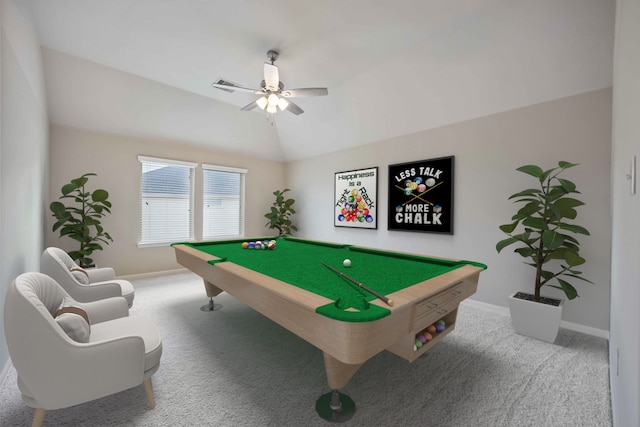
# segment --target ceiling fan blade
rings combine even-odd
[[[242,111],[249,111],[253,109],[257,106],[257,102],[255,101],[254,101],[250,103],[241,108]]]
[[[211,85],[212,87],[222,89],[222,90],[237,91],[249,92],[255,94],[261,94],[264,92],[261,90],[253,89],[235,85],[227,84],[212,83]]]
[[[279,76],[278,67],[272,64],[266,63],[264,65],[264,79],[267,89],[277,91],[279,87]]]
[[[304,109],[303,111],[299,106],[294,103],[290,101],[288,101],[288,105],[286,108],[286,110],[296,115],[300,115],[300,114],[304,113]]]
[[[304,97],[323,96],[328,95],[328,88],[300,88],[298,89],[289,89],[281,91],[281,96],[289,98],[292,97]]]

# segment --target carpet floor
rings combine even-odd
[[[152,377],[157,407],[149,411],[143,385],[116,394],[69,408],[47,411],[44,426],[328,426],[315,412],[315,399],[328,391],[321,351],[224,293],[215,299],[224,307],[214,312],[203,312],[199,308],[208,302],[201,279],[189,272],[158,277],[135,280],[136,295],[131,314],[147,316],[155,322],[164,341],[160,370]],[[389,352],[382,352],[364,364],[342,391],[355,401],[357,412],[344,426],[531,427],[611,427],[608,351],[608,340],[568,330],[561,330],[554,345],[514,334],[508,316],[463,304],[459,311],[456,329],[412,364]],[[35,410],[22,404],[16,382],[16,370],[12,366],[0,389],[0,426],[29,426]]]

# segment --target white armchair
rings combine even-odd
[[[124,298],[116,297],[88,303],[79,303],[70,298],[69,294],[50,277],[40,273],[23,273],[10,286],[6,295],[4,314],[5,335],[10,356],[18,375],[18,386],[25,404],[36,409],[32,426],[38,427],[42,425],[46,411],[68,407],[116,393],[144,383],[149,405],[152,409],[155,405],[151,377],[158,369],[162,352],[162,341],[154,324],[148,318],[128,316],[128,305]],[[67,328],[69,319],[83,325],[88,334],[77,343],[76,338]],[[90,322],[85,321],[83,315],[75,314],[84,310]]]
[[[88,302],[116,296],[123,296],[131,308],[134,298],[134,289],[132,284],[128,281],[116,278],[114,270],[110,267],[83,269],[75,263],[71,257],[62,249],[54,247],[48,247],[43,253],[41,259],[41,272],[51,277],[56,281],[76,300],[80,302]]]

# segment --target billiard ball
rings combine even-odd
[[[343,262],[343,266],[346,267],[350,267],[351,265],[351,260],[347,259],[346,258]]]
[[[243,242],[242,244],[242,248],[245,249],[247,249],[249,247],[249,243],[247,242]]]

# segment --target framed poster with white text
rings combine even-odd
[[[453,208],[454,156],[452,156],[406,163],[389,165],[389,176],[388,230],[398,230],[453,234]]]
[[[377,190],[378,168],[375,167],[371,168],[335,173],[334,208],[334,226],[339,227],[349,227],[371,229],[377,229]]]

